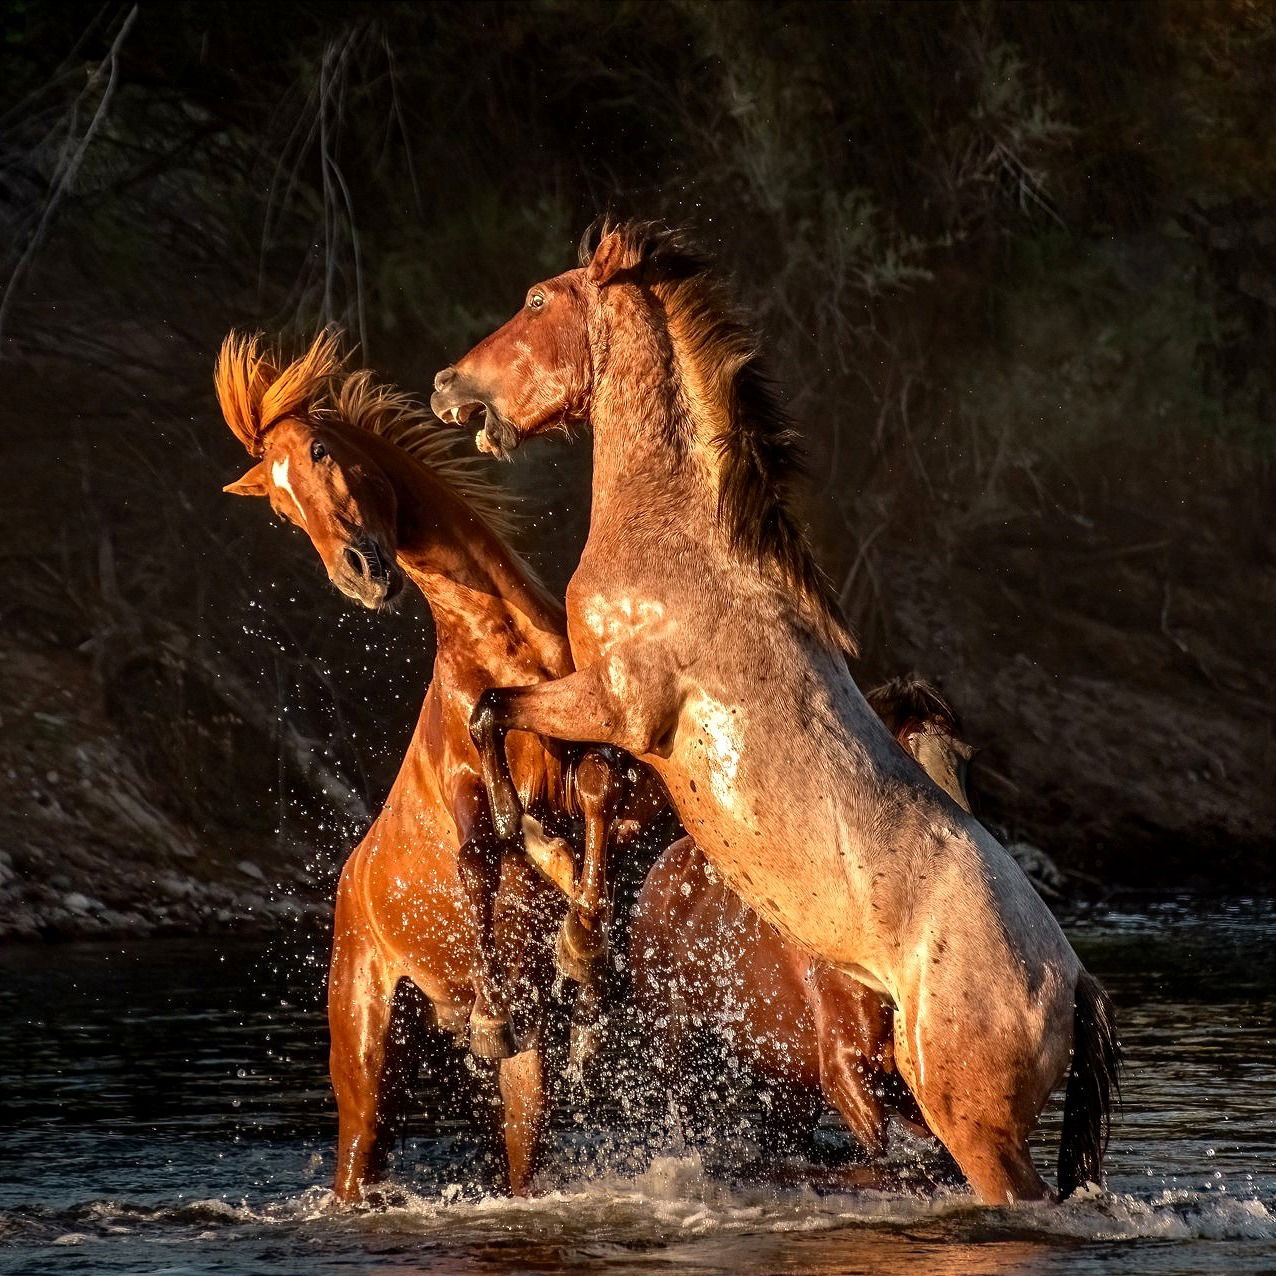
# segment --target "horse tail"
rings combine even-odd
[[[1119,1100],[1120,1049],[1116,1034],[1114,1007],[1106,992],[1094,977],[1082,970],[1075,987],[1073,1055],[1066,1091],[1058,1166],[1058,1186],[1061,1200],[1087,1183],[1102,1183],[1102,1164],[1109,1138],[1113,1103]]]

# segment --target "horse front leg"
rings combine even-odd
[[[493,695],[494,689],[490,689],[480,697],[470,719],[469,732],[479,756],[483,783],[487,794],[491,821],[496,835],[503,840],[515,837],[520,830],[523,814],[522,804],[510,770],[506,745],[506,737],[510,728],[504,720],[501,702]]]
[[[496,969],[494,927],[495,909],[501,874],[502,846],[492,834],[481,834],[464,841],[458,851],[459,875],[472,911],[475,952],[471,981],[475,997],[470,1014],[468,1047],[471,1053],[481,1058],[503,1059],[515,1054],[516,1045],[508,1010]]]
[[[385,1172],[399,1115],[394,1100],[399,1089],[396,1073],[400,1061],[391,1039],[393,1003],[397,977],[351,900],[344,880],[338,894],[334,947],[329,976],[330,1076],[337,1102],[339,1123],[334,1194],[343,1205],[361,1201],[366,1187],[378,1180]]]
[[[546,1112],[546,1085],[542,1050],[538,1036],[530,1048],[499,1062],[499,1087],[502,1104],[504,1140],[509,1179],[509,1190],[515,1197],[531,1194],[533,1178],[539,1167],[543,1147]]]
[[[504,1059],[476,1060],[469,1076],[478,1135],[492,1172],[487,1182],[493,1192],[524,1196],[531,1195],[533,1181],[542,1161],[548,1094],[541,1037],[537,1032],[526,1050]]]
[[[817,1044],[820,1087],[826,1099],[837,1110],[869,1161],[882,1157],[886,1149],[888,1115],[879,1089],[887,1073],[892,1052],[892,1017],[889,1005],[877,993],[828,968],[818,966],[807,976],[806,998],[812,1017]]]
[[[613,649],[605,660],[558,680],[519,688],[490,688],[481,695],[470,720],[470,733],[480,757],[494,827],[500,837],[512,837],[519,831],[523,812],[506,757],[505,738],[509,730],[525,730],[546,738],[614,746],[637,757],[660,749],[676,723],[678,704],[675,681],[656,652],[645,651],[628,656],[623,650]]]

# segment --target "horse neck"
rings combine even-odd
[[[438,653],[461,654],[497,674],[518,646],[531,647],[539,656],[552,657],[562,647],[565,624],[562,606],[553,599],[516,554],[476,511],[419,463],[404,455],[402,464],[386,472],[396,488],[398,516],[398,562],[427,599],[435,625]]]
[[[633,288],[616,288],[600,307],[594,339],[594,390],[590,413],[594,444],[591,530],[613,523],[625,528],[638,520],[650,529],[675,528],[698,537],[706,548],[716,541],[717,469],[713,446],[698,430],[678,349],[648,302]]]

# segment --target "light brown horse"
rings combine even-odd
[[[325,334],[301,358],[288,364],[264,352],[257,339],[229,337],[215,371],[217,392],[227,422],[258,462],[226,491],[268,498],[276,512],[308,534],[336,587],[368,608],[384,607],[410,579],[427,598],[437,634],[433,673],[407,754],[382,811],[343,869],[337,895],[329,994],[332,1079],[339,1107],[336,1196],[351,1201],[382,1174],[399,1119],[412,1036],[394,1024],[396,989],[407,980],[427,998],[438,1027],[466,1041],[474,1055],[498,1060],[509,1186],[526,1192],[539,1155],[546,1093],[540,1020],[552,976],[554,930],[577,978],[589,979],[600,945],[605,898],[603,854],[621,795],[615,767],[597,750],[588,751],[570,774],[559,749],[527,735],[512,740],[511,767],[522,800],[548,830],[541,867],[560,884],[557,890],[529,865],[521,842],[495,836],[467,722],[481,691],[493,682],[529,683],[563,676],[572,670],[562,611],[508,545],[495,490],[475,476],[472,463],[449,458],[436,424],[404,397],[374,383],[367,372],[343,375],[335,336]],[[575,804],[585,818],[585,863],[576,879],[566,811]],[[515,1027],[528,1048],[515,1053]],[[576,901],[567,921],[566,890]]]
[[[764,1085],[768,1096],[766,1130],[792,1144],[808,1143],[824,1102],[836,1109],[868,1158],[883,1155],[891,1112],[919,1134],[929,1134],[917,1106],[894,1068],[891,1007],[886,997],[810,956],[747,907],[721,880],[689,837],[665,851],[648,874],[635,904],[628,948],[639,1030],[658,1038],[655,1067],[672,1096],[688,1092],[698,1025],[704,1027]],[[957,803],[969,810],[963,774],[973,749],[958,737],[955,714],[936,689],[918,678],[897,678],[869,693],[867,699],[899,743]],[[893,1180],[861,1176],[852,1182],[880,1186]],[[694,1106],[703,1112],[703,1098],[697,1093]]]
[[[1027,1143],[1051,1091],[1070,1068],[1059,1163],[1061,1193],[1100,1177],[1117,1051],[1109,1001],[1079,961],[1050,912],[1005,849],[899,750],[850,677],[844,656],[851,643],[786,497],[796,464],[794,435],[758,362],[756,342],[725,302],[710,269],[675,235],[644,225],[608,228],[579,268],[532,287],[519,313],[436,379],[434,411],[460,424],[483,412],[485,445],[506,452],[528,436],[589,424],[594,432],[591,532],[566,597],[575,673],[561,681],[485,693],[473,723],[497,827],[516,830],[521,804],[504,762],[503,733],[516,728],[551,738],[611,743],[650,763],[664,781],[682,824],[733,890],[792,941],[891,1000],[895,1062],[932,1127],[982,1200],[996,1202],[1047,1195]]]

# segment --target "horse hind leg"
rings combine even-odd
[[[606,877],[608,845],[623,787],[619,763],[604,749],[590,748],[575,767],[576,797],[585,821],[585,841],[582,867],[568,914],[560,930],[556,947],[556,963],[561,972],[583,984],[590,981],[605,953],[607,890]]]
[[[458,870],[473,912],[476,954],[471,982],[476,996],[469,1017],[469,1051],[480,1058],[508,1058],[517,1051],[508,1009],[499,988],[495,960],[494,915],[501,874],[501,845],[492,838],[471,838],[458,851]]]
[[[1056,1076],[1043,1076],[1038,1053],[992,1030],[982,1031],[970,1023],[962,1034],[951,1024],[931,1025],[924,1014],[915,1026],[901,1012],[895,1019],[895,1060],[929,1127],[959,1167],[972,1189],[987,1205],[1048,1198],[1051,1192],[1033,1163],[1028,1141]]]
[[[620,764],[607,750],[595,748],[586,752],[575,769],[576,794],[586,825],[584,855],[579,882],[556,941],[555,958],[558,969],[579,984],[572,1015],[570,1066],[580,1073],[598,1052],[602,1037],[604,965],[607,946],[607,852],[623,787]]]
[[[537,1040],[530,1048],[500,1062],[498,1081],[502,1107],[503,1131],[510,1192],[517,1197],[531,1194],[533,1180],[540,1163],[546,1113],[546,1090],[543,1055]]]
[[[334,1195],[344,1205],[362,1200],[366,1188],[383,1177],[402,1116],[410,1072],[410,1025],[394,1013],[397,976],[367,934],[342,930],[339,908],[337,938],[329,977],[330,1075],[337,1102],[339,1122]]]
[[[504,1059],[475,1059],[469,1070],[470,1096],[483,1157],[483,1184],[489,1191],[520,1196],[532,1195],[534,1178],[541,1164],[547,1111],[547,1089],[542,1042],[538,1032],[527,1049]]]

